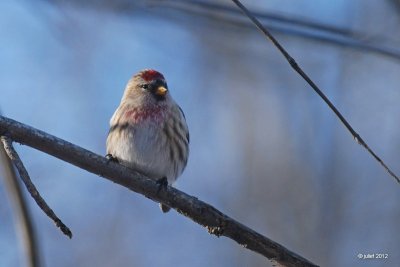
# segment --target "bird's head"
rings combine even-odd
[[[150,69],[146,69],[139,72],[131,78],[126,87],[123,99],[130,100],[138,101],[143,104],[159,104],[162,102],[169,101],[170,95],[169,97],[168,87],[166,81],[164,77],[160,72]]]

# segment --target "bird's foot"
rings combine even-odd
[[[119,162],[119,160],[111,154],[108,154],[105,156],[108,162],[120,163]]]
[[[167,177],[163,177],[163,178],[157,180],[156,183],[159,186],[158,189],[157,193],[159,193],[161,189],[165,189],[168,185],[168,182]]]
[[[160,189],[165,189],[168,185],[168,181],[166,177],[164,177],[160,179],[155,182],[159,185],[157,193],[158,193],[162,190]],[[160,209],[161,209],[163,213],[167,213],[171,208],[164,204],[160,203]]]

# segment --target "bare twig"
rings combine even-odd
[[[398,183],[400,183],[400,179],[377,155],[367,144],[361,137],[352,127],[343,116],[332,103],[319,88],[308,76],[297,63],[288,53],[281,45],[272,35],[251,13],[239,0],[232,0],[243,12],[257,27],[274,45],[281,53],[286,59],[294,70],[309,84],[312,88],[324,101],[335,114],[348,130],[351,134],[357,143],[364,147],[381,165]]]
[[[32,147],[56,157],[88,171],[101,176],[155,201],[163,203],[176,210],[180,213],[206,228],[212,234],[219,236],[225,236],[235,241],[246,248],[259,253],[272,260],[284,266],[317,266],[307,260],[272,240],[258,233],[224,214],[212,206],[168,185],[165,189],[159,190],[159,185],[154,181],[139,173],[114,162],[110,162],[104,157],[95,154],[80,147],[44,132],[5,117],[0,116],[0,135],[6,135],[15,141]]]
[[[61,221],[53,211],[47,204],[40,194],[31,180],[28,173],[19,156],[15,150],[9,137],[3,135],[0,138],[3,143],[5,151],[12,162],[18,171],[20,176],[26,187],[28,191],[37,204],[43,211],[48,217],[52,219],[58,228],[66,235],[70,238],[72,238],[72,233],[68,227]]]
[[[10,160],[2,146],[0,146],[0,162],[3,163],[4,169],[4,180],[7,190],[8,196],[10,200],[13,210],[16,231],[19,235],[20,242],[23,248],[23,252],[26,256],[27,266],[32,267],[40,267],[40,257],[39,248],[34,227],[31,216],[26,203],[26,200],[22,191],[21,186],[16,173]]]

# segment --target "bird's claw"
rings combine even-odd
[[[162,178],[157,180],[156,183],[158,186],[157,194],[158,193],[159,193],[161,189],[165,188],[164,189],[168,186],[168,181],[166,177],[164,177]]]
[[[165,177],[162,178],[157,180],[156,183],[158,186],[157,195],[161,190],[162,189],[166,189],[168,185],[168,179]],[[164,213],[168,212],[171,208],[164,204],[160,203],[160,208],[162,211]]]
[[[119,163],[119,160],[111,154],[108,154],[105,156],[108,162],[112,162]]]

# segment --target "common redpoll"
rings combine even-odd
[[[110,121],[110,128],[106,144],[108,156],[128,167],[134,169],[159,182],[171,184],[180,176],[186,166],[189,152],[189,132],[182,109],[175,102],[169,92],[167,84],[163,75],[155,70],[147,69],[141,71],[130,79],[126,87],[120,104]],[[168,212],[171,208],[161,203],[160,207],[163,212]]]

